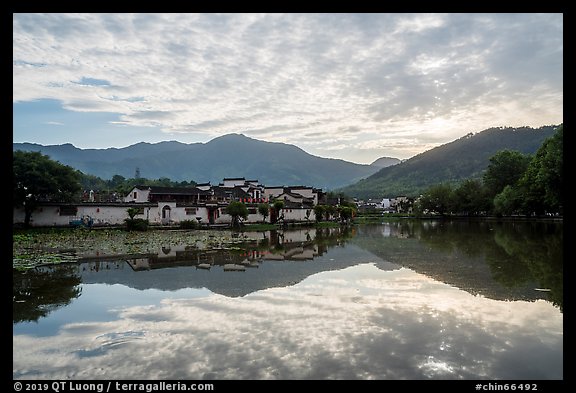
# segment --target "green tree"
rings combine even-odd
[[[454,190],[453,201],[453,210],[460,214],[469,215],[477,215],[483,212],[485,212],[491,209],[490,199],[486,195],[485,189],[481,181],[474,179],[468,179],[461,183],[459,187]]]
[[[153,181],[153,185],[157,186],[166,187],[170,187],[175,186],[174,182],[172,182],[169,178],[165,177],[163,177]]]
[[[340,218],[342,222],[346,222],[353,218],[354,213],[354,209],[352,207],[346,206],[344,206],[340,208]]]
[[[240,219],[247,219],[248,215],[248,210],[245,204],[237,201],[230,202],[230,203],[226,209],[226,213],[232,217],[232,221],[231,223],[232,227],[240,227]]]
[[[532,213],[541,214],[545,212],[552,212],[563,213],[563,124],[557,130],[554,136],[545,140],[535,155],[519,182],[519,186],[524,195],[523,208],[526,213]]]
[[[314,206],[314,211],[317,223],[322,221],[325,214],[325,206],[323,205],[317,204],[319,205]]]
[[[128,218],[124,220],[126,224],[126,229],[129,231],[148,231],[149,222],[147,219],[139,218],[135,218],[136,215],[141,213],[141,210],[135,207],[131,207],[127,209]]]
[[[325,208],[325,216],[327,221],[334,217],[338,211],[339,210],[335,207],[337,206],[330,205],[326,205]]]
[[[275,220],[281,219],[280,218],[280,212],[284,207],[284,201],[280,200],[275,200],[273,204],[273,206],[275,213]]]
[[[268,204],[266,204],[262,203],[258,205],[258,211],[261,216],[262,214],[263,220],[263,224],[265,221],[269,214],[269,210],[270,208]]]
[[[420,209],[425,212],[425,211],[434,212],[444,216],[452,210],[453,202],[453,192],[452,187],[448,184],[439,184],[431,187],[424,193],[420,199]]]
[[[522,176],[526,170],[530,161],[531,157],[516,151],[503,150],[493,155],[490,159],[490,163],[485,172],[483,178],[484,184],[486,188],[488,196],[491,200],[504,189],[508,185],[514,185]]]
[[[77,196],[81,188],[79,181],[79,173],[71,167],[52,160],[48,156],[43,155],[39,152],[31,152],[15,151],[13,155],[13,197],[15,206],[23,206],[25,211],[25,226],[29,226],[30,220],[33,212],[41,201],[68,202],[73,201]]]
[[[125,177],[124,177],[120,175],[114,175],[111,180],[108,181],[108,184],[111,189],[117,190],[121,187],[122,187],[125,181],[126,181]]]
[[[108,182],[96,176],[82,173],[78,171],[79,175],[79,180],[83,189],[86,190],[97,190],[104,191],[109,189]]]
[[[132,207],[127,209],[127,213],[130,219],[133,220],[137,214],[138,214],[140,210],[138,208]]]
[[[522,204],[522,196],[518,187],[507,185],[504,190],[495,197],[493,202],[494,204],[494,212],[498,215],[510,215],[516,213],[521,208]]]

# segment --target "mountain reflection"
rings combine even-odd
[[[13,322],[35,321],[59,307],[67,305],[81,294],[81,284],[119,284],[141,290],[153,288],[165,291],[175,291],[185,288],[206,288],[212,292],[231,297],[239,297],[268,288],[294,285],[309,276],[327,270],[338,270],[365,262],[374,262],[381,270],[391,270],[405,267],[473,294],[500,300],[528,300],[547,299],[563,311],[563,283],[562,224],[403,220],[379,225],[365,225],[349,228],[307,229],[238,234],[239,238],[248,240],[233,246],[204,249],[187,245],[164,247],[153,254],[125,255],[114,257],[80,259],[78,263],[43,266],[23,272],[14,271]],[[236,267],[235,271],[226,271],[227,266]]]
[[[24,379],[488,379],[534,380],[563,378],[562,224],[416,221],[407,220],[376,225],[364,225],[346,229],[281,231],[237,235],[247,241],[214,248],[182,246],[162,247],[157,253],[94,258],[14,272],[13,378]],[[244,267],[244,271],[224,269],[230,265]]]

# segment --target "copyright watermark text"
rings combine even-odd
[[[215,391],[214,384],[208,383],[178,382],[166,382],[162,381],[156,382],[120,382],[116,381],[100,382],[86,382],[56,381],[47,383],[27,382],[16,381],[13,386],[15,392],[46,392],[48,391],[57,393],[66,392],[95,392],[99,393],[120,392],[142,392],[149,393],[159,391]]]

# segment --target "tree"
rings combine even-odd
[[[130,219],[133,220],[137,214],[138,214],[140,210],[138,208],[132,207],[127,209],[127,213]]]
[[[232,221],[231,223],[232,227],[239,227],[240,223],[240,219],[247,219],[248,215],[248,210],[245,204],[237,201],[232,201],[226,209],[226,213],[232,217]]]
[[[146,231],[148,228],[149,222],[147,219],[139,218],[135,218],[136,214],[141,214],[141,210],[135,207],[131,207],[126,210],[129,218],[124,220],[126,224],[127,231]]]
[[[340,218],[342,222],[348,222],[353,217],[354,213],[354,209],[352,207],[346,206],[344,206],[340,208]]]
[[[494,204],[494,212],[498,215],[509,215],[513,214],[519,210],[521,206],[522,202],[522,198],[518,187],[514,187],[509,185],[504,188],[504,190],[495,197],[493,202]]]
[[[119,187],[121,187],[126,180],[125,177],[116,174],[116,175],[113,176],[111,180],[108,180],[109,187],[112,189],[116,189]]]
[[[454,212],[466,215],[478,215],[479,213],[488,211],[491,207],[490,199],[486,195],[485,190],[482,183],[478,180],[472,179],[468,179],[461,183],[459,187],[454,190],[453,207]]]
[[[281,218],[279,215],[280,211],[284,208],[284,201],[280,200],[275,200],[273,204],[273,206],[275,213],[275,220],[279,220]]]
[[[263,203],[258,205],[258,210],[259,214],[263,216],[263,224],[265,221],[269,214],[269,205],[267,204],[263,204]]]
[[[516,151],[502,150],[495,154],[490,159],[490,163],[484,174],[483,179],[489,198],[492,199],[504,189],[508,185],[514,185],[522,176],[526,170],[530,161],[531,157]]]
[[[423,194],[420,200],[420,208],[423,212],[428,211],[437,213],[443,215],[451,211],[453,204],[453,192],[451,186],[447,184],[439,184],[429,188],[427,192]]]
[[[563,124],[557,130],[554,136],[545,140],[528,166],[528,167],[519,182],[519,186],[524,194],[524,210],[529,213],[543,214],[545,211],[562,213],[563,209]]]
[[[315,207],[314,205],[314,210],[317,222],[321,222],[322,221],[325,214],[325,206],[323,205],[316,205]]]
[[[13,201],[15,206],[23,206],[25,211],[25,226],[29,226],[30,220],[33,212],[41,201],[66,202],[70,202],[76,198],[81,188],[79,181],[80,177],[78,172],[69,166],[64,165],[56,161],[51,160],[48,156],[43,155],[39,152],[31,152],[15,151],[13,155]]]
[[[331,205],[326,205],[325,208],[325,216],[327,221],[334,217],[334,216],[338,211],[338,210],[335,206]]]

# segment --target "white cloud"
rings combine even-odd
[[[14,334],[13,373],[19,379],[138,379],[144,376],[149,379],[508,379],[562,379],[562,314],[547,302],[507,302],[478,297],[404,268],[391,271],[382,271],[372,264],[364,264],[338,271],[326,272],[311,276],[295,286],[262,290],[240,298],[230,298],[218,295],[194,298],[166,299],[157,305],[132,306],[118,310],[116,316],[105,322],[80,322],[64,325],[55,335],[35,337],[23,334]]]
[[[78,111],[100,111],[118,113],[125,125],[156,126],[169,133],[198,132],[213,136],[245,130],[247,134],[299,144],[302,135],[316,133],[325,141],[324,148],[335,150],[342,143],[341,130],[355,128],[363,131],[346,140],[353,144],[367,141],[366,132],[389,138],[390,122],[394,122],[394,134],[411,133],[415,122],[424,130],[434,126],[435,119],[444,118],[447,126],[442,142],[447,142],[471,129],[475,131],[523,120],[522,125],[538,126],[562,121],[563,92],[562,88],[563,22],[560,14],[447,14],[443,15],[427,14],[272,14],[15,14],[13,20],[13,101],[20,102],[46,98],[60,100],[67,109]],[[512,113],[499,111],[503,104],[513,104],[519,112]],[[491,116],[481,116],[487,109]]]

